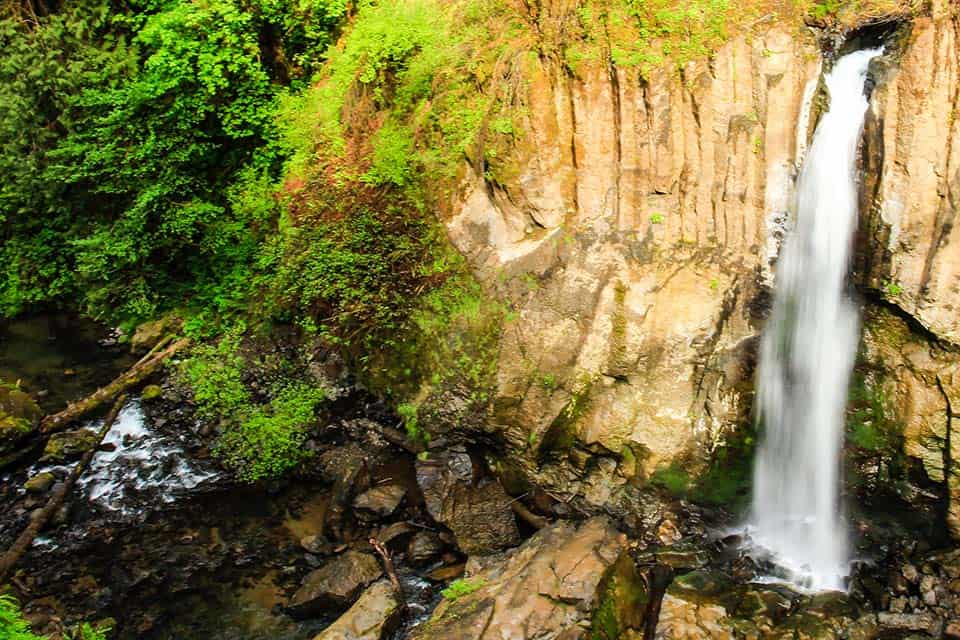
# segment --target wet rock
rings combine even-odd
[[[416,527],[406,522],[396,522],[384,527],[377,532],[376,537],[381,543],[388,544],[400,537],[414,532],[418,530]]]
[[[63,463],[78,458],[88,451],[96,447],[98,443],[98,433],[90,429],[78,429],[76,430],[53,434],[48,441],[41,458],[41,462],[54,463]]]
[[[515,545],[519,539],[519,533],[509,498],[498,482],[491,480],[479,485],[472,483],[472,463],[468,455],[461,453],[425,461],[418,460],[416,466],[417,481],[423,493],[427,509],[434,520],[446,526],[452,531],[461,550],[468,555],[491,553]]]
[[[504,552],[498,561],[465,579],[470,589],[458,597],[445,599],[438,607],[429,621],[416,628],[411,635],[411,640],[443,639],[452,640],[559,638],[581,637],[600,598],[600,588],[604,575],[622,557],[627,541],[606,518],[593,518],[578,526],[568,522],[558,522],[542,529],[518,548]]]
[[[916,583],[919,578],[919,573],[914,565],[910,564],[905,564],[902,569],[901,572],[904,578],[910,583]]]
[[[368,587],[356,602],[334,623],[313,639],[315,640],[381,640],[399,623],[401,611],[398,599],[389,580],[381,580]]]
[[[431,580],[437,582],[444,582],[456,579],[464,575],[466,567],[466,563],[456,563],[435,569],[427,573],[426,577]]]
[[[321,535],[309,535],[301,538],[299,542],[301,547],[310,554],[323,555],[327,555],[331,553],[334,546]]]
[[[357,496],[353,503],[354,508],[364,516],[371,519],[386,517],[394,513],[402,501],[406,493],[406,489],[401,484],[382,484],[374,487]]]
[[[951,640],[960,640],[960,622],[952,622],[948,624],[944,630],[944,638]]]
[[[935,637],[940,636],[944,626],[943,621],[929,613],[894,613],[882,612],[877,615],[878,624],[886,632],[892,631],[905,632],[923,632]]]
[[[406,558],[409,563],[416,565],[420,565],[427,564],[436,559],[444,550],[444,545],[437,534],[429,531],[422,531],[415,534],[411,539],[407,547],[407,553]]]
[[[158,385],[149,385],[144,388],[141,393],[141,399],[146,402],[149,402],[157,399],[161,397],[162,393],[162,388]]]
[[[290,601],[288,607],[290,613],[301,618],[317,614],[325,610],[341,609],[351,604],[357,597],[363,588],[381,576],[382,570],[378,561],[373,555],[354,551],[347,551],[308,575]]]
[[[56,481],[56,477],[53,473],[47,472],[41,472],[28,479],[24,484],[24,489],[31,493],[38,494],[46,493],[54,484]]]

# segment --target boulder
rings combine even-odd
[[[0,383],[0,464],[6,456],[12,453],[21,442],[35,430],[43,413],[40,408],[30,395],[13,385]]]
[[[99,440],[97,431],[89,429],[77,429],[53,434],[48,441],[41,458],[42,462],[60,464],[78,458],[97,446]]]
[[[30,493],[41,494],[45,493],[53,486],[56,481],[56,478],[53,473],[47,472],[41,472],[28,479],[24,484],[24,489]]]
[[[153,384],[145,387],[144,388],[141,393],[141,399],[146,402],[150,402],[159,398],[162,394],[162,388],[158,385]]]
[[[393,629],[400,620],[401,608],[395,592],[389,580],[384,579],[375,583],[365,590],[358,600],[334,623],[314,638],[314,640],[381,640]]]
[[[133,334],[130,339],[130,348],[133,353],[145,353],[158,344],[167,334],[176,329],[177,320],[171,317],[165,317],[157,320],[145,322],[137,326]]]
[[[375,519],[389,516],[398,508],[406,493],[406,488],[399,484],[391,483],[376,486],[360,494],[354,499],[353,506],[362,516]]]
[[[436,533],[427,531],[420,531],[412,537],[407,547],[406,556],[406,560],[413,565],[421,565],[430,563],[438,557],[444,550],[444,544],[440,538]]]
[[[599,602],[602,582],[609,569],[622,557],[626,548],[626,540],[605,517],[595,517],[579,525],[561,521],[543,528],[519,547],[503,553],[463,580],[459,589],[448,590],[446,599],[438,606],[430,620],[413,630],[410,640],[488,640],[508,638],[513,640],[569,638],[580,637],[589,626],[591,614]]]
[[[363,589],[382,575],[382,570],[378,561],[373,555],[354,551],[347,551],[316,570],[308,574],[288,604],[289,612],[298,617],[307,617],[318,614],[326,610],[336,610],[345,608],[355,601]]]
[[[491,480],[476,485],[472,480],[472,463],[468,454],[460,451],[429,460],[418,460],[416,466],[417,481],[423,493],[427,509],[432,517],[452,531],[461,550],[468,555],[492,553],[516,545],[519,539],[519,533],[513,511],[510,506],[511,500],[497,481]]]

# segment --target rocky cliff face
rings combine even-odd
[[[864,177],[856,278],[878,310],[867,317],[864,345],[864,362],[875,372],[877,384],[886,388],[890,411],[903,427],[905,455],[920,461],[930,480],[944,485],[951,495],[948,522],[954,535],[960,534],[960,480],[954,470],[960,452],[960,440],[951,434],[960,401],[960,315],[956,306],[960,292],[960,234],[953,226],[960,202],[960,123],[955,116],[960,105],[960,44],[957,19],[942,4],[932,16],[916,20],[894,54],[877,70],[878,84],[873,94],[864,135]]]
[[[816,117],[813,106],[822,64],[816,36],[802,25],[773,25],[761,34],[729,41],[711,60],[641,76],[637,70],[592,60],[570,68],[545,56],[524,62],[520,83],[524,133],[507,166],[492,179],[470,172],[446,221],[449,234],[483,281],[516,311],[502,334],[492,424],[530,476],[598,507],[625,504],[626,488],[669,466],[696,473],[739,426],[749,425],[756,338],[763,324],[776,255],[789,217],[795,178]],[[921,462],[933,483],[953,477],[951,419],[960,404],[957,347],[960,343],[960,319],[954,307],[960,285],[960,236],[952,229],[960,190],[960,126],[955,117],[960,86],[956,11],[938,1],[929,15],[902,29],[898,47],[879,65],[865,136],[863,202],[855,281],[867,294],[867,305],[898,316],[907,333],[895,339],[868,323],[862,365],[874,373],[871,384],[888,386],[894,418],[904,427],[905,454]],[[919,343],[922,356],[901,347]],[[960,533],[959,506],[951,521]],[[960,498],[960,482],[951,481],[952,492]]]
[[[726,44],[711,62],[690,63],[680,73],[668,68],[644,80],[635,69],[597,63],[579,65],[575,74],[548,59],[526,65],[525,137],[506,179],[494,184],[472,175],[447,225],[453,241],[472,261],[479,275],[518,311],[503,333],[496,391],[495,424],[541,478],[569,467],[543,463],[558,448],[581,468],[578,477],[563,477],[567,489],[598,505],[608,502],[619,484],[685,458],[697,461],[720,444],[729,426],[743,419],[752,378],[753,342],[762,319],[764,290],[788,212],[797,165],[807,138],[805,123],[821,65],[814,38],[787,29],[772,29],[750,42],[743,37]]]

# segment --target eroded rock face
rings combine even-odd
[[[955,8],[936,2],[931,16],[915,20],[898,50],[879,67],[864,135],[864,181],[861,199],[861,226],[856,277],[868,293],[891,307],[868,314],[863,350],[890,402],[891,416],[903,425],[904,454],[920,462],[929,479],[946,487],[949,494],[948,523],[953,537],[960,537],[960,478],[953,471],[960,447],[950,435],[960,403],[960,315],[956,306],[960,289],[960,234],[954,224],[960,202],[960,124],[954,116],[960,105],[960,37]]]
[[[510,498],[496,479],[485,478],[475,482],[471,457],[464,452],[454,451],[430,460],[418,460],[416,467],[417,482],[423,493],[426,507],[432,517],[452,531],[461,550],[468,555],[492,553],[515,545],[519,539],[519,533],[513,512],[510,507]]]
[[[464,578],[476,589],[453,600],[448,599],[441,603],[428,622],[415,629],[411,637],[416,640],[439,638],[450,640],[550,639],[584,637],[599,596],[598,589],[607,571],[620,558],[626,547],[626,539],[605,518],[592,518],[579,526],[568,522],[559,522],[543,529],[519,547],[476,564],[477,570]]]
[[[775,28],[749,41],[741,37],[720,48],[712,62],[689,63],[681,75],[668,68],[643,80],[637,70],[584,62],[573,75],[547,62],[530,59],[525,68],[525,138],[496,186],[474,176],[467,180],[446,224],[454,243],[471,261],[478,275],[519,313],[502,333],[492,424],[540,481],[583,496],[591,506],[611,505],[625,481],[687,456],[700,460],[723,441],[724,433],[745,413],[762,296],[787,215],[797,164],[806,140],[805,116],[818,77],[819,59],[817,45],[794,31]],[[573,448],[610,455],[610,463],[581,470],[594,477],[551,476],[532,461],[555,450],[568,453]]]

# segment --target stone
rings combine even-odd
[[[324,611],[342,609],[354,602],[364,588],[382,575],[382,570],[379,562],[373,555],[354,551],[348,551],[330,560],[319,569],[308,574],[289,602],[288,607],[289,612],[298,617],[307,617],[318,614]]]
[[[99,434],[94,430],[86,428],[52,434],[44,449],[43,454],[40,460],[47,463],[63,463],[80,457],[97,446]]]
[[[418,460],[416,464],[417,481],[424,496],[426,506],[432,518],[452,531],[461,550],[468,555],[491,553],[515,545],[519,540],[519,533],[514,514],[510,506],[511,500],[497,481],[491,479],[477,486],[469,479],[470,456],[456,454],[452,456],[441,456],[428,460]]]
[[[157,320],[145,322],[137,326],[130,338],[130,347],[132,352],[138,354],[145,353],[151,349],[163,339],[168,333],[174,329],[177,323],[176,319],[169,317],[165,317]]]
[[[436,533],[426,531],[422,531],[415,534],[411,539],[407,547],[406,556],[407,561],[414,565],[422,565],[427,564],[435,560],[443,551],[445,546]]]
[[[14,385],[0,383],[0,460],[10,453],[36,429],[42,416],[42,411],[35,401],[31,396]]]
[[[315,640],[383,640],[400,622],[401,608],[392,585],[389,580],[384,579],[376,582],[366,589],[357,601],[331,625],[313,639]]]
[[[919,578],[919,573],[914,565],[910,564],[907,564],[902,567],[901,573],[908,582],[912,583],[916,583]]]
[[[146,402],[150,402],[160,398],[162,394],[162,388],[158,385],[153,384],[145,386],[141,393],[141,399]]]
[[[53,486],[56,481],[56,477],[53,473],[47,472],[41,472],[28,479],[24,484],[24,489],[30,493],[39,494],[46,493]]]
[[[930,613],[894,613],[882,612],[877,615],[878,624],[886,631],[915,632],[926,633],[934,637],[939,637],[943,628],[943,621]]]
[[[960,621],[955,622],[951,622],[945,627],[944,632],[944,638],[951,640],[960,640]]]
[[[606,518],[596,517],[577,525],[569,522],[557,522],[541,529],[519,547],[505,552],[482,570],[465,578],[471,585],[469,592],[454,598],[445,598],[438,606],[429,620],[411,631],[410,640],[489,640],[507,638],[514,640],[581,637],[599,600],[603,577],[626,552],[626,539]]]
[[[395,522],[380,529],[376,534],[376,538],[382,543],[387,544],[402,536],[419,531],[418,528],[406,522]]]
[[[354,500],[353,505],[356,510],[369,517],[380,518],[388,516],[395,512],[406,494],[406,488],[399,484],[391,483],[376,486],[358,495]]]

